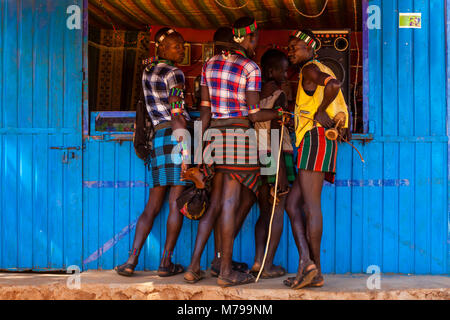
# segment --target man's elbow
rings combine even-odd
[[[259,113],[251,113],[249,114],[248,115],[248,119],[252,122],[257,122],[258,120],[258,116],[257,114]]]
[[[337,91],[341,89],[341,82],[336,79],[334,79],[329,81],[328,85],[333,91]]]

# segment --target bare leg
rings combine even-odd
[[[154,220],[159,213],[163,204],[167,187],[163,186],[164,187],[157,187],[150,189],[149,193],[149,197],[145,208],[138,220],[136,227],[135,235],[132,248],[132,253],[127,260],[126,264],[136,265],[138,261],[139,254],[152,228]],[[126,268],[125,270],[128,272],[133,272],[133,270]]]
[[[253,191],[245,187],[241,188],[240,200],[240,204],[236,214],[237,217],[234,236],[234,240],[237,237],[243,224],[256,200],[256,197]],[[218,226],[218,222],[217,220],[214,227],[215,249],[215,256],[211,264],[215,270],[220,270],[220,260],[216,254],[221,252],[221,237],[220,230]],[[238,262],[233,262],[233,268],[240,271],[246,271],[248,267],[246,264]]]
[[[194,251],[189,268],[191,270],[197,273],[200,271],[200,262],[202,253],[210,235],[218,215],[220,214],[221,207],[222,193],[223,174],[219,172],[214,175],[209,208],[205,214],[200,220],[198,228]]]
[[[232,270],[232,258],[234,238],[236,229],[237,209],[239,205],[240,197],[244,187],[237,181],[233,179],[230,175],[224,175],[222,211],[219,220],[221,232],[221,246],[222,250],[220,274],[218,280],[218,285],[225,286],[248,283],[253,281],[254,277],[249,274]]]
[[[303,169],[296,178],[294,182],[291,190],[288,195],[286,205],[286,210],[290,219],[291,223],[292,230],[295,242],[299,251],[299,258],[298,275],[300,276],[303,272],[305,268],[310,265],[312,261],[310,255],[308,243],[306,239],[305,229],[301,211],[303,200],[303,196],[300,181],[300,177],[303,173]]]
[[[241,184],[237,181],[233,179],[228,175],[224,176],[222,195],[223,199],[222,206],[222,211],[219,217],[219,221],[221,234],[221,249],[222,249],[220,274],[223,276],[229,276],[232,272],[232,256],[234,239],[236,222],[236,215],[239,202],[241,188]]]
[[[251,271],[257,272],[259,271],[263,260],[269,229],[272,207],[269,201],[270,193],[270,188],[269,184],[265,184],[261,187],[258,199],[260,210],[260,215],[255,227],[255,240],[256,244],[255,253],[255,261]],[[270,241],[264,269],[267,274],[277,274],[280,276],[284,274],[284,269],[278,266],[273,266],[273,260],[282,234],[286,196],[281,196],[279,205],[275,209],[272,225],[271,241]]]
[[[302,170],[302,174],[300,176],[300,181],[304,202],[304,207],[306,218],[306,235],[310,250],[311,257],[319,271],[318,276],[321,277],[320,253],[320,249],[322,234],[323,224],[321,206],[321,195],[325,173],[321,172],[317,172]]]
[[[166,253],[172,253],[175,247],[183,222],[184,217],[180,212],[178,207],[176,201],[181,194],[184,190],[186,186],[172,186],[170,190],[169,200],[169,204],[170,210],[167,222],[167,227],[165,247],[164,248]],[[160,267],[168,267],[172,264],[171,259],[171,254],[165,254],[162,258],[161,262]]]

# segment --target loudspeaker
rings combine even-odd
[[[335,74],[337,79],[343,82],[342,89],[343,95],[350,110],[351,105],[350,102],[350,29],[344,29],[342,30],[312,30],[319,42],[319,46],[317,52],[318,56],[318,60],[331,69]]]

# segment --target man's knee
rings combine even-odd
[[[306,201],[304,204],[303,209],[306,215],[310,217],[320,215],[321,213],[321,204],[314,201]]]

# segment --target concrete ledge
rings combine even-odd
[[[60,274],[11,273],[0,273],[0,299],[4,300],[23,299],[54,299],[59,300],[86,299],[90,300],[99,299],[108,299],[120,300],[137,299],[200,300],[204,299],[211,300],[260,300],[283,300],[310,299],[314,300],[327,299],[409,299],[433,299],[450,300],[450,277],[440,276],[381,275],[381,290],[368,290],[366,286],[368,275],[325,275],[325,286],[321,288],[307,288],[299,290],[291,290],[281,283],[286,277],[266,280],[262,279],[257,283],[229,288],[221,288],[216,285],[216,279],[209,276],[195,285],[185,284],[182,275],[168,278],[159,278],[155,272],[138,272],[131,278],[118,276],[114,271],[88,271],[80,274],[81,285],[80,289],[69,289],[66,283],[70,275]]]

